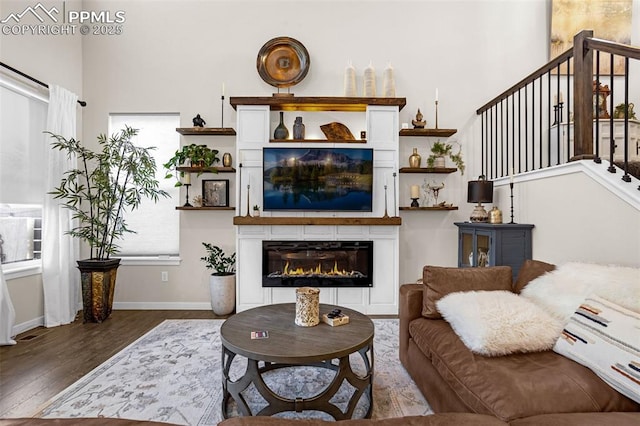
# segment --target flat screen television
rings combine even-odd
[[[265,211],[357,211],[372,212],[373,149],[361,148],[263,148],[263,207]]]

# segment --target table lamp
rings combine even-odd
[[[468,181],[468,203],[478,203],[475,207],[470,217],[471,222],[488,222],[489,215],[481,203],[489,203],[493,202],[493,182],[486,180],[484,175],[480,175],[477,181]]]

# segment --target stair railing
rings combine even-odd
[[[620,83],[625,105],[629,106],[629,60],[640,60],[640,48],[593,38],[593,30],[583,30],[575,36],[573,48],[562,53],[478,109],[481,121],[481,143],[482,173],[490,179],[543,168],[578,160],[591,159],[597,163],[601,162],[600,136],[594,139],[594,133],[601,136],[600,127],[608,125],[609,132],[607,149],[610,165],[607,170],[612,173],[616,172],[615,163],[624,171],[623,182],[630,182],[629,169],[629,142],[630,108],[625,108],[622,123],[622,136],[614,134],[614,128],[620,126],[620,119],[614,123],[614,99]],[[622,75],[614,75],[615,61],[623,61],[624,71]],[[614,154],[621,143],[623,151],[622,160],[614,161]],[[602,97],[608,97],[609,106],[600,102],[595,102]],[[640,153],[640,145],[636,139],[636,150]],[[600,73],[602,68],[607,68],[608,72]]]

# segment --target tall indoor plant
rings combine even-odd
[[[235,277],[236,253],[227,256],[220,247],[205,242],[201,242],[206,249],[207,255],[200,259],[206,263],[206,268],[215,270],[210,277],[211,305],[213,312],[218,315],[227,315],[232,313],[235,308]]]
[[[168,193],[160,189],[155,177],[156,169],[155,161],[150,152],[154,147],[144,148],[134,146],[132,139],[139,130],[126,126],[123,130],[109,137],[103,134],[98,136],[99,150],[93,151],[77,140],[47,132],[54,140],[51,148],[66,152],[68,156],[77,158],[78,166],[65,172],[60,184],[50,194],[63,201],[65,207],[72,211],[72,217],[79,222],[68,234],[87,243],[90,248],[90,258],[77,261],[81,274],[84,321],[101,322],[111,314],[116,274],[120,259],[109,257],[118,252],[117,242],[126,232],[135,232],[128,228],[123,216],[124,211],[136,209],[145,198],[157,201],[160,196],[169,197]]]

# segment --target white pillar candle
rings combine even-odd
[[[383,72],[383,97],[395,97],[396,95],[394,73],[394,71],[390,63],[386,67]]]
[[[420,189],[418,185],[411,185],[410,191],[412,200],[413,199],[416,198],[416,199],[420,197]]]
[[[371,62],[370,62],[369,66],[364,70],[364,76],[363,87],[364,97],[376,97],[376,81],[375,70]]]
[[[353,97],[357,96],[356,81],[356,71],[351,62],[349,64],[345,69],[344,82],[344,97]]]
[[[183,178],[183,182],[182,183],[186,185],[190,185],[191,183],[190,173],[188,172],[184,172]]]
[[[222,96],[226,95],[225,94],[225,84],[223,81],[222,86]]]
[[[435,101],[437,102],[439,99],[438,100],[439,96],[438,88],[436,88],[435,93]]]

